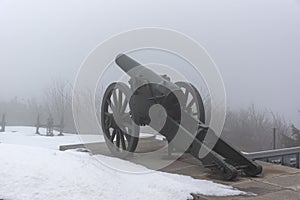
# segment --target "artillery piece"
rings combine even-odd
[[[231,180],[237,177],[239,170],[250,176],[256,176],[262,172],[262,167],[254,161],[247,159],[244,155],[215,134],[214,131],[205,125],[205,112],[202,98],[196,88],[190,83],[182,82],[172,83],[167,75],[159,76],[151,70],[137,62],[125,54],[119,54],[114,62],[130,77],[129,83],[130,87],[124,83],[118,82],[111,83],[105,91],[101,107],[101,123],[107,147],[117,157],[124,158],[131,155],[136,149],[139,140],[140,126],[149,126],[165,137],[169,144],[170,154],[174,148],[176,151],[187,152],[202,162],[204,166],[213,170],[220,172],[225,180]],[[160,105],[164,109],[153,109],[154,105]],[[215,141],[213,147],[209,149],[209,143]],[[191,96],[191,101],[187,103],[188,96]],[[205,156],[200,156],[203,151]],[[165,120],[159,120],[165,118]]]

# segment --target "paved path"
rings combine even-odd
[[[264,168],[263,172],[260,177],[252,178],[240,176],[233,182],[223,181],[218,177],[212,174],[210,170],[203,167],[199,161],[188,154],[184,154],[181,158],[161,170],[161,171],[178,174],[187,175],[191,176],[195,178],[211,180],[224,184],[234,186],[234,187],[247,192],[256,194],[256,196],[246,196],[224,197],[211,197],[194,194],[194,200],[241,200],[239,199],[252,200],[300,200],[300,170],[298,169],[292,168],[261,162]],[[164,141],[155,140],[152,138],[147,139],[141,139],[136,151],[137,153],[150,152],[167,146]],[[101,154],[111,156],[111,155],[106,146],[105,143],[91,143],[85,145],[95,154]],[[138,164],[142,164],[151,169],[155,168],[155,161],[149,156],[141,160],[138,155],[130,159],[130,161]],[[81,144],[76,145],[65,145],[60,147],[61,151],[72,148],[85,147]],[[168,162],[167,156],[167,149],[164,148],[164,152],[161,156],[160,162]]]

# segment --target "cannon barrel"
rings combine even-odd
[[[120,54],[116,57],[115,61],[120,68],[126,73],[127,73],[131,70],[132,70],[136,67],[140,66],[142,65],[130,57],[124,54]]]
[[[149,83],[153,83],[167,85],[169,89],[179,90],[179,88],[173,83],[167,80],[154,72],[148,68],[142,65],[130,57],[125,54],[120,54],[116,57],[115,61],[118,66],[127,74],[132,78],[136,78],[142,80],[144,80]]]

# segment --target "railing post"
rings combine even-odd
[[[297,166],[300,170],[300,152],[298,152],[297,161]]]
[[[276,147],[276,128],[273,128],[273,148],[275,151]]]

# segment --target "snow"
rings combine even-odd
[[[159,199],[186,199],[190,197],[189,193],[196,193],[213,196],[240,195],[245,193],[228,186],[214,183],[210,181],[194,179],[188,176],[178,175],[161,172],[156,172],[144,174],[133,174],[123,173],[106,167],[97,160],[105,161],[110,160],[127,168],[134,168],[144,170],[143,166],[137,165],[120,159],[98,155],[93,157],[87,153],[72,151],[68,151],[62,152],[57,150],[57,144],[64,143],[77,142],[81,140],[77,135],[67,134],[63,136],[48,137],[35,135],[33,127],[8,127],[6,133],[0,133],[0,199],[27,200],[59,200],[116,199],[129,200],[142,199],[146,200]],[[91,141],[102,139],[89,136]]]
[[[56,131],[54,131],[54,137],[46,137],[45,135],[46,131],[45,128],[40,128],[39,131],[42,135],[35,134],[36,131],[34,127],[15,126],[9,127],[6,127],[6,132],[0,134],[0,142],[8,144],[16,144],[30,146],[40,147],[58,150],[60,145],[71,144],[75,144],[82,143],[82,141],[87,142],[103,142],[104,140],[103,135],[80,135],[80,136],[76,134],[64,133],[64,136],[57,136],[59,133]]]

